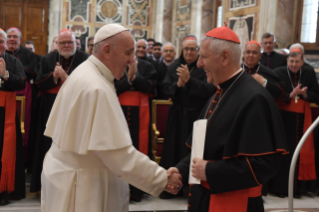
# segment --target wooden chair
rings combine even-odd
[[[151,119],[152,127],[152,152],[155,162],[160,163],[162,153],[164,138],[166,126],[168,115],[169,108],[173,101],[169,100],[153,100],[152,103],[152,115]]]
[[[16,108],[18,116],[19,116],[21,129],[22,135],[22,137],[24,137],[25,131],[24,127],[25,115],[26,99],[26,97],[24,96],[16,96]]]

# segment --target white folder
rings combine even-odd
[[[194,122],[193,131],[192,147],[191,154],[190,168],[189,175],[189,184],[200,184],[200,180],[193,177],[191,169],[193,162],[192,162],[195,157],[202,159],[203,159],[204,147],[205,143],[206,131],[207,123],[207,119],[201,119],[203,120],[198,120]]]

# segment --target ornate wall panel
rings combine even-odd
[[[256,6],[256,0],[229,0],[229,10],[243,9],[244,8]]]
[[[173,43],[175,46],[177,54],[177,58],[179,56],[182,48],[182,42],[186,35],[191,33],[191,17],[192,1],[190,0],[178,0],[173,3],[175,3],[174,8],[174,20],[172,26],[173,24]]]
[[[101,0],[96,4],[96,8],[95,13],[96,13],[95,17],[95,21],[98,23],[122,23],[123,13],[123,7],[122,0]]]
[[[252,36],[254,33],[254,17],[256,17],[252,14],[253,15],[249,15],[241,17],[233,17],[228,19],[228,26],[236,33],[240,40],[242,50],[244,50],[245,46],[245,45],[248,41],[252,40]]]
[[[255,40],[259,41],[258,37],[262,36],[258,34],[259,25],[258,25],[260,17],[260,0],[227,0],[225,3],[225,19],[221,21],[226,22],[228,26],[234,30],[239,37],[241,42],[242,47],[250,40]]]
[[[141,38],[147,38],[151,35],[152,27],[150,23],[152,23],[152,13],[153,7],[152,0],[63,0],[62,21],[62,28],[69,28],[81,39],[83,48],[86,48],[87,38],[94,35],[98,29],[106,24],[113,23],[118,23],[131,30],[132,34],[136,39]]]

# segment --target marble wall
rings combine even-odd
[[[153,9],[153,0],[52,0],[52,2],[59,2],[61,6],[60,13],[61,20],[59,26],[59,30],[52,30],[52,34],[50,31],[50,36],[54,36],[57,35],[58,31],[64,28],[68,28],[72,30],[77,37],[81,39],[83,49],[86,48],[87,38],[94,35],[99,28],[108,23],[118,23],[131,30],[132,35],[137,39],[150,37],[152,33]],[[54,4],[50,4],[55,8]]]
[[[49,31],[48,45],[62,28],[69,28],[75,32],[77,36],[81,38],[84,46],[86,42],[86,37],[94,35],[97,30],[106,23],[118,23],[130,29],[135,39],[152,37],[161,43],[170,42],[176,45],[178,52],[181,50],[181,42],[186,34],[193,34],[200,39],[205,33],[217,26],[217,11],[219,5],[223,5],[222,15],[222,23],[226,22],[232,28],[236,30],[244,43],[247,39],[261,41],[261,35],[265,32],[273,32],[276,36],[278,45],[281,49],[294,42],[294,36],[296,29],[296,16],[297,0],[50,0]]]
[[[276,41],[279,48],[286,48],[288,45],[293,43],[294,37],[293,37],[295,30],[295,24],[294,24],[296,12],[296,7],[295,0],[278,0],[277,8],[276,21],[275,31]]]

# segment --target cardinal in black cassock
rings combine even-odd
[[[74,49],[74,54],[67,58],[61,55],[58,51],[63,51],[63,47],[59,47],[62,44],[58,44],[58,50],[52,52],[43,57],[41,64],[40,69],[36,83],[39,87],[41,91],[39,96],[42,98],[38,118],[34,154],[32,170],[32,174],[30,192],[36,192],[41,190],[41,176],[43,161],[46,153],[50,148],[52,143],[52,139],[43,135],[46,127],[46,124],[54,102],[58,92],[64,81],[60,77],[56,82],[54,78],[54,73],[58,62],[60,65],[64,72],[68,75],[72,73],[74,69],[87,59],[89,55],[83,52]],[[59,36],[65,36],[66,33],[69,39],[68,43],[72,41],[72,32],[69,30],[61,30],[58,37],[58,43],[59,41]],[[72,45],[72,49],[75,44],[66,44],[68,45]]]
[[[290,165],[294,151],[304,133],[312,123],[310,103],[319,103],[319,87],[317,82],[315,73],[312,68],[302,66],[303,60],[303,54],[298,50],[296,49],[291,51],[288,57],[288,66],[277,68],[275,71],[281,80],[281,86],[287,94],[285,100],[278,103],[280,110],[282,119],[284,123],[286,135],[289,147],[290,154],[283,157],[283,161],[280,169],[276,176],[270,181],[270,190],[278,194],[278,196],[283,197],[287,195],[288,191],[288,181]],[[313,186],[316,179],[315,166],[315,155],[313,135],[312,132],[301,150],[296,166],[295,175],[294,191],[295,197],[300,197],[301,192],[311,191],[314,192],[315,186]]]
[[[134,147],[146,155],[148,155],[149,133],[150,116],[149,105],[149,96],[154,96],[154,94],[157,82],[157,78],[156,71],[151,63],[141,59],[137,59],[137,68],[135,64],[131,64],[130,68],[127,69],[123,77],[119,80],[114,79],[116,91],[122,108],[127,121],[131,136]],[[130,200],[140,202],[142,198],[144,192],[131,185],[130,186]]]
[[[247,212],[255,212],[264,211],[261,195],[262,184],[270,179],[279,168],[282,154],[287,154],[287,147],[283,125],[277,105],[272,97],[259,83],[240,68],[239,60],[240,54],[234,52],[240,52],[240,41],[235,33],[226,27],[216,28],[206,34],[207,38],[202,41],[198,66],[203,68],[207,73],[208,82],[216,86],[217,90],[207,103],[199,117],[201,119],[207,119],[207,124],[204,148],[203,159],[195,158],[192,163],[192,175],[196,178],[201,180],[201,184],[190,184],[188,211],[193,212]],[[182,175],[185,184],[187,182],[190,166],[190,155],[182,160],[176,167]],[[187,146],[192,147],[192,135],[187,141]]]
[[[4,52],[6,40],[2,34],[0,34],[0,107],[0,156],[1,160],[0,167],[0,205],[4,205],[9,203],[8,200],[19,200],[25,198],[25,175],[24,168],[23,147],[23,143],[20,125],[20,121],[16,111],[16,96],[15,91],[25,89],[26,77],[21,62],[13,56]],[[1,74],[1,69],[7,70],[5,75]]]

